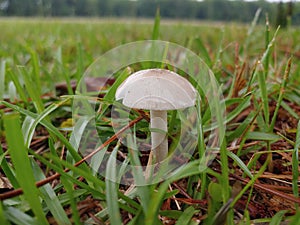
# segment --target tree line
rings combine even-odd
[[[257,9],[261,8],[263,13],[268,14],[270,21],[274,24],[280,24],[284,26],[290,21],[295,25],[300,25],[300,3],[293,0],[286,3],[270,2],[263,0],[253,1],[233,0],[205,0],[201,1],[191,0],[0,0],[0,16],[33,16],[56,17],[61,17],[68,16],[72,17],[79,16],[83,17],[87,16],[92,17],[134,17],[153,18],[157,9],[160,8],[160,14],[162,18],[179,19],[196,19],[218,21],[227,21],[248,22],[252,20]]]

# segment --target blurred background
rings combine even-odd
[[[247,23],[251,21],[257,9],[261,8],[263,14],[268,14],[269,20],[272,25],[280,25],[284,27],[291,23],[294,25],[300,25],[300,2],[295,0],[289,1],[267,1],[263,0],[255,1],[233,0],[141,0],[0,0],[0,16],[19,16],[32,17],[36,16],[43,17],[103,17],[142,18],[153,18],[159,7],[161,18],[170,19],[202,20],[240,22]],[[261,17],[261,23],[265,22],[264,17]]]

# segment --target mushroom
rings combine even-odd
[[[150,110],[150,128],[152,128],[151,134],[152,150],[158,163],[165,159],[168,154],[167,127],[167,110],[174,110],[186,108],[195,105],[197,93],[196,89],[192,85],[189,81],[176,73],[165,69],[146,69],[134,73],[125,80],[118,88],[115,96],[117,100],[123,99],[122,103],[126,106],[132,108],[143,109]]]

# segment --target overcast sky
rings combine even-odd
[[[265,1],[274,2],[281,2],[279,1],[285,2],[289,2],[292,0],[267,0]],[[300,0],[293,0],[291,1],[295,2],[298,1],[296,2],[300,1]],[[247,1],[257,1],[255,0],[244,0]]]
[[[273,2],[281,2],[279,1],[285,2],[289,2],[292,0],[268,0],[266,1]],[[295,2],[298,1],[296,2],[300,1],[300,0],[293,0],[291,1]],[[245,0],[248,1],[256,1],[254,0]]]

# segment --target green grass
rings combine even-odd
[[[0,142],[0,172],[3,182],[1,193],[0,224],[123,224],[144,224],[148,225],[169,224],[224,224],[266,222],[274,225],[286,220],[295,225],[299,217],[299,188],[300,102],[299,76],[300,70],[298,38],[300,34],[296,27],[285,30],[256,25],[256,17],[251,25],[202,22],[166,21],[156,16],[155,20],[75,19],[39,19],[1,18],[0,25],[2,34],[0,38]],[[201,57],[214,74],[224,98],[223,103],[216,100],[209,102],[198,85],[201,98],[196,110],[199,119],[197,149],[188,163],[176,170],[172,176],[162,181],[145,186],[130,186],[117,182],[126,171],[126,164],[141,165],[145,160],[132,148],[128,148],[119,141],[112,126],[111,107],[117,87],[132,71],[151,66],[149,62],[136,63],[117,72],[114,83],[105,87],[104,96],[98,99],[83,99],[82,103],[94,102],[98,106],[96,115],[80,118],[73,124],[76,118],[72,118],[72,103],[77,98],[72,88],[73,80],[78,81],[91,63],[103,53],[122,44],[151,38],[173,42],[190,49]],[[131,110],[128,115],[132,121],[129,125],[137,136],[145,138],[150,136],[148,125],[148,112]],[[208,169],[202,169],[202,165],[206,147],[213,138],[208,135],[215,130],[226,135]],[[84,143],[86,135],[85,130],[94,120],[99,134],[87,133],[97,148],[97,154],[84,157],[79,150],[78,137]],[[169,135],[172,149],[178,142],[181,113],[169,113]],[[136,183],[143,182],[145,178],[139,168],[131,174]],[[109,165],[104,174],[98,174],[97,169],[106,158]],[[61,91],[56,86],[61,80],[65,82],[64,96],[58,96]],[[124,136],[124,140],[133,146],[137,144],[136,139]],[[117,160],[125,155],[125,159],[119,165]],[[226,119],[222,113],[222,107],[226,107]],[[217,112],[216,119],[212,117],[211,111]],[[90,158],[95,161],[88,165]],[[253,206],[258,210],[253,213]],[[120,109],[119,114],[126,113]],[[100,145],[99,138],[104,144]]]

